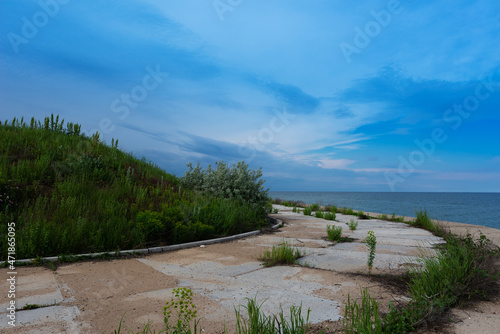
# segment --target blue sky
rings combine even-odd
[[[500,4],[498,0],[378,1],[177,0],[157,1],[2,0],[0,4],[0,118],[4,120],[22,116],[42,118],[53,113],[73,122],[79,122],[86,133],[101,132],[104,139],[119,138],[120,148],[152,161],[174,174],[182,176],[188,162],[213,163],[220,160],[232,163],[243,159],[253,168],[262,167],[267,186],[272,190],[370,191],[443,191],[500,192]]]

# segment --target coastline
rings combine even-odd
[[[500,229],[479,225],[475,225],[463,223],[446,221],[436,220],[431,220],[450,230],[453,233],[459,235],[465,235],[469,233],[475,237],[479,237],[480,232],[485,235],[488,239],[496,245],[500,247]],[[403,217],[405,222],[410,221],[415,219],[415,217],[404,216],[400,216],[396,215],[395,218]],[[367,215],[375,217],[382,215],[382,213],[376,213],[363,211]],[[363,210],[354,210],[354,212],[362,211]]]

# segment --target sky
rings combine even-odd
[[[500,2],[496,0],[387,1],[297,0],[284,1],[272,0],[112,0],[94,1],[72,0],[1,0],[0,5],[0,120],[18,117],[42,119],[52,113],[70,121],[80,123],[86,135],[99,131],[104,142],[119,138],[119,148],[151,161],[173,174],[183,176],[188,162],[199,162],[204,166],[222,160],[230,164],[243,160],[254,169],[262,167],[263,177],[271,191],[500,192]]]

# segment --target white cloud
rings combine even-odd
[[[346,159],[324,159],[319,161],[318,166],[325,169],[344,169],[342,170],[349,169],[346,167],[357,161]]]

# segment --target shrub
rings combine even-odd
[[[295,205],[292,210],[292,212],[297,212],[297,208]]]
[[[316,211],[315,213],[315,217],[318,218],[323,218],[324,216],[322,211]]]
[[[312,215],[312,211],[310,207],[305,207],[303,211],[303,214],[307,216],[308,216]]]
[[[333,241],[338,241],[341,239],[342,231],[342,227],[338,226],[333,226],[327,225],[327,234],[328,240]]]
[[[193,167],[192,163],[187,163],[188,169],[180,180],[182,186],[191,189],[196,190],[208,195],[238,200],[250,204],[256,209],[263,209],[270,199],[268,196],[268,189],[265,189],[263,185],[265,181],[261,179],[262,173],[261,167],[257,170],[249,169],[247,164],[242,161],[238,162],[230,167],[227,163],[221,161],[216,163],[217,168],[213,169],[209,164],[206,170],[203,170],[198,162],[196,167]]]
[[[275,208],[274,207],[273,213],[276,214],[279,212],[279,209]]]

